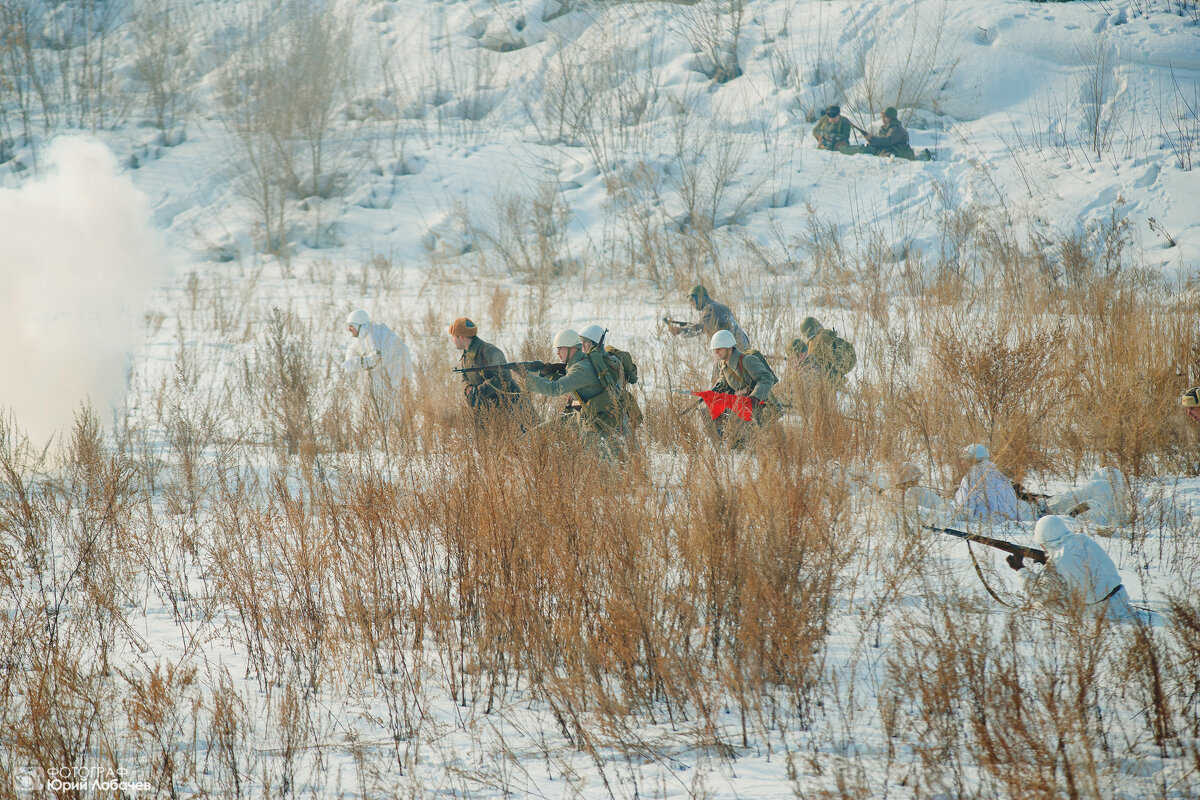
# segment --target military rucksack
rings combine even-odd
[[[844,378],[857,364],[856,354],[853,345],[843,338],[837,335],[835,331],[831,331],[833,338],[832,344],[833,362],[832,366],[839,376]]]
[[[776,380],[778,383],[778,377],[771,366],[769,361],[765,355],[756,349],[749,349],[743,353],[743,358],[746,356],[755,356],[763,363],[767,370]]]
[[[630,354],[611,345],[606,345],[605,350],[608,355],[614,357],[620,362],[625,383],[631,385],[637,383],[637,367]]]

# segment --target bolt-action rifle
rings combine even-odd
[[[1047,556],[1044,551],[1034,548],[978,534],[970,533],[950,528],[945,528],[933,526],[923,526],[930,530],[945,533],[968,541],[972,541],[1007,552],[1018,560],[1026,558],[1041,564],[1047,563]]]
[[[530,361],[510,362],[493,365],[483,365],[455,368],[453,372],[463,374],[487,371],[493,371],[505,369],[519,369],[527,371],[534,371],[549,375],[554,374],[565,375],[567,364],[562,362],[545,362],[544,361]]]

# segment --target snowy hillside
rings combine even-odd
[[[669,2],[436,0],[0,0],[0,407],[0,791],[36,796],[49,778],[86,780],[79,796],[108,796],[92,779],[121,778],[127,796],[1196,797],[1198,784],[1200,441],[1178,402],[1200,373],[1200,6],[1191,0],[1080,3],[794,0]],[[1129,483],[1071,524],[1101,541],[1147,624],[1112,626],[1027,605],[1000,554],[912,526],[893,487],[906,462],[936,494],[954,495],[957,452],[985,440],[1008,475],[1049,496],[1084,486],[1095,467],[1119,467]],[[463,411],[447,325],[465,314],[512,358],[550,359],[553,331],[599,323],[639,361],[645,426],[615,465],[543,429],[477,432]],[[711,386],[707,342],[672,338],[659,320],[695,318],[685,295],[698,282],[727,304],[788,384],[783,353],[810,314],[854,342],[859,361],[833,415],[799,397],[774,436],[740,453],[716,446],[674,390]],[[354,380],[340,374],[347,313],[360,307],[402,335],[416,359],[400,418],[379,424]],[[829,103],[872,132],[892,105],[926,162],[821,151],[809,132]],[[997,532],[1029,544],[1032,520]]]

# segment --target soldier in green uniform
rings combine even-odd
[[[615,391],[603,381],[591,359],[585,355],[579,334],[570,328],[557,332],[552,341],[559,361],[566,364],[565,375],[545,377],[531,374],[525,376],[525,386],[528,391],[551,397],[567,396],[568,402],[563,415],[575,423],[586,442],[597,443],[623,430]]]
[[[622,427],[625,433],[631,433],[642,421],[643,415],[629,387],[636,384],[638,378],[636,365],[629,353],[604,342],[608,331],[597,324],[593,324],[583,329],[580,333],[583,352],[593,364],[606,387],[614,390],[617,397]],[[610,375],[616,378],[615,387],[610,387],[608,377]]]
[[[738,348],[732,334],[726,330],[719,330],[713,336],[710,343],[719,371],[719,378],[712,391],[752,398],[754,402],[751,423],[746,423],[729,411],[725,411],[714,421],[719,435],[734,446],[740,446],[754,428],[776,420],[780,416],[781,408],[772,391],[778,379],[762,355],[752,350],[744,352]]]
[[[508,369],[478,371],[462,374],[464,396],[468,406],[475,411],[477,419],[482,418],[491,410],[498,410],[510,413],[519,408],[527,411],[519,386]],[[462,351],[460,367],[488,366],[508,363],[505,354],[499,348],[481,339],[476,324],[466,317],[455,320],[448,330],[455,348]]]
[[[913,161],[916,157],[909,143],[909,135],[907,131],[898,120],[896,108],[888,107],[882,112],[880,130],[878,134],[867,136],[866,152],[876,155],[901,157]]]
[[[729,330],[734,336],[738,347],[744,351],[750,348],[748,337],[738,323],[729,307],[712,299],[704,285],[696,284],[689,292],[689,299],[695,309],[701,313],[699,322],[683,325],[668,323],[668,331],[673,335],[682,335],[689,338],[702,334],[709,338],[719,330]]]
[[[794,340],[789,347],[791,368],[802,374],[816,378],[836,389],[841,387],[847,375],[857,363],[853,347],[834,330],[825,328],[812,316],[805,318],[801,324],[801,339]]]
[[[838,151],[843,151],[848,148],[851,130],[850,122],[840,114],[840,107],[836,105],[830,105],[826,110],[824,115],[818,121],[812,130],[812,135],[817,141],[819,149]]]

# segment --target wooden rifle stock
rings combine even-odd
[[[1022,558],[1027,558],[1041,564],[1047,563],[1047,557],[1044,551],[1002,540],[949,528],[930,526],[923,526],[927,529],[948,534],[968,541],[972,541],[1004,551]]]

